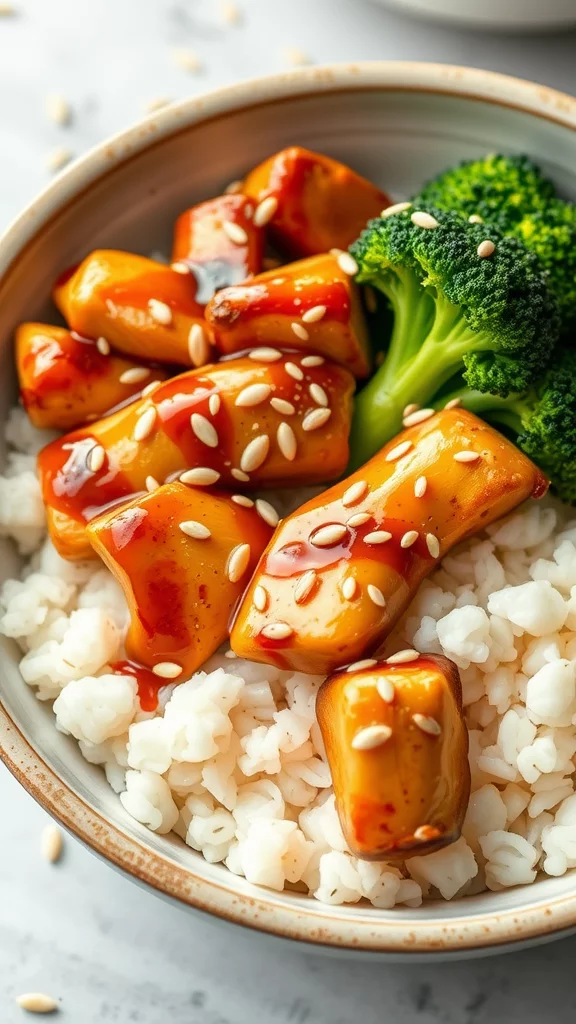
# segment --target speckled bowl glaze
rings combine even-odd
[[[175,216],[192,203],[218,193],[228,182],[277,149],[296,141],[344,160],[400,198],[447,164],[497,149],[529,152],[553,176],[564,193],[576,199],[576,100],[546,88],[474,69],[407,63],[374,63],[305,69],[228,88],[168,108],[96,148],[55,180],[15,221],[0,241],[1,410],[4,417],[15,395],[11,337],[18,321],[53,316],[47,297],[56,274],[95,247],[121,247],[145,253],[167,248]],[[330,907],[292,892],[278,893],[256,888],[219,865],[210,865],[174,836],[158,837],[128,817],[99,770],[82,759],[76,744],[56,731],[50,709],[38,702],[19,675],[16,646],[3,639],[0,673],[0,751],[7,766],[37,800],[84,843],[137,880],[186,908],[201,910],[226,921],[321,948],[401,959],[479,955],[563,935],[576,928],[576,879],[573,874],[500,893],[487,893],[452,903],[434,902],[417,909],[399,908],[387,913],[364,905]],[[5,548],[0,557],[0,571],[4,577],[17,570],[16,556]]]

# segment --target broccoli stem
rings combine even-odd
[[[391,302],[395,316],[393,332],[385,362],[356,398],[351,435],[351,469],[357,468],[402,429],[403,410],[410,402],[423,406],[432,402],[437,391],[453,376],[463,368],[463,356],[470,351],[490,350],[494,345],[491,338],[471,330],[458,307],[450,303],[431,288],[426,288],[426,302],[422,296],[422,283],[412,274],[402,274],[402,278],[393,283],[387,278],[385,290]]]

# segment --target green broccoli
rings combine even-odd
[[[359,268],[357,281],[373,285],[387,296],[395,318],[385,361],[357,397],[351,440],[353,465],[360,465],[401,429],[403,408],[409,403],[427,406],[454,375],[462,374],[468,388],[505,397],[511,392],[523,392],[536,380],[549,361],[558,335],[559,321],[556,302],[549,291],[537,257],[514,238],[505,237],[495,228],[464,221],[459,215],[431,209],[417,213],[410,209],[373,220],[351,249]],[[478,254],[479,247],[488,240],[495,248],[486,258]],[[430,227],[419,226],[412,218],[428,221]]]
[[[426,208],[431,205],[440,209],[457,212],[466,217],[474,215],[496,226],[505,234],[515,234],[515,227],[527,214],[545,210],[549,203],[556,195],[555,187],[526,156],[506,156],[499,154],[491,154],[481,159],[462,163],[444,172],[426,184],[413,201],[416,206]]]
[[[418,205],[432,204],[441,209],[454,211],[467,218],[472,215],[498,227],[504,234],[520,238],[526,246],[537,254],[549,276],[549,288],[557,297],[563,327],[573,329],[576,325],[576,206],[557,198],[554,186],[527,157],[495,154],[480,160],[464,163],[443,173],[428,183],[413,202]]]
[[[463,406],[501,429],[550,477],[553,488],[563,500],[574,503],[576,499],[576,352],[564,349],[556,352],[552,362],[543,376],[529,391],[522,394],[511,394],[505,398],[473,391],[464,387],[444,396],[435,406],[441,408],[448,400],[459,398]]]

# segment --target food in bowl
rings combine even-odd
[[[67,326],[21,325],[16,341],[23,409],[13,411],[6,436],[13,450],[0,489],[0,523],[31,559],[21,578],[4,584],[0,629],[22,646],[22,678],[53,706],[57,728],[75,737],[85,758],[102,767],[128,814],[159,833],[174,831],[206,858],[271,889],[292,886],[330,904],[366,900],[383,908],[532,882],[539,870],[558,875],[576,865],[576,814],[572,757],[576,753],[575,524],[570,521],[576,416],[569,339],[571,277],[554,269],[560,236],[566,264],[572,253],[571,212],[534,168],[523,179],[513,158],[499,158],[497,182],[516,181],[504,198],[486,160],[458,170],[463,187],[452,199],[453,178],[437,178],[434,202],[396,203],[352,171],[321,155],[293,147],[267,161],[221,197],[203,202],[178,218],[170,267],[138,255],[99,250],[58,278],[53,295]],[[546,203],[555,208],[554,230],[546,232]],[[549,482],[563,501],[541,501]]]

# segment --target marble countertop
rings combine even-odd
[[[53,867],[42,860],[38,844],[46,816],[4,770],[0,771],[0,1022],[15,1024],[26,1017],[13,1001],[21,991],[49,991],[62,1002],[58,1019],[71,1024],[330,1024],[493,1024],[539,1024],[554,1014],[555,1024],[573,1022],[576,1008],[573,978],[576,938],[508,956],[453,964],[382,965],[337,961],[232,930],[186,914],[133,885],[69,838],[61,862]],[[176,99],[245,77],[288,67],[287,47],[299,50],[316,63],[365,59],[407,59],[469,64],[530,78],[574,93],[576,33],[526,37],[470,33],[406,19],[366,0],[235,0],[242,17],[239,25],[224,24],[219,0],[15,0],[16,16],[0,18],[0,224],[2,228],[49,178],[48,156],[61,146],[75,155],[142,116],[148,103],[161,97]],[[71,125],[60,127],[47,118],[44,105],[49,94],[63,94],[73,108]],[[172,51],[177,47],[193,50],[202,66],[196,74],[176,66]]]

